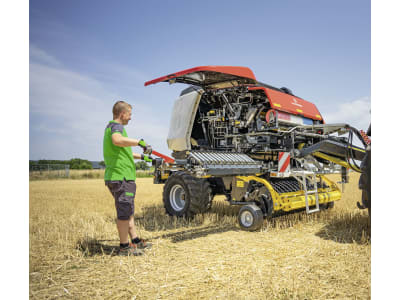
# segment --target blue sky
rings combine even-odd
[[[155,1],[43,1],[30,1],[30,18],[29,109],[30,159],[68,159],[76,157],[92,160],[102,160],[102,141],[105,125],[112,118],[111,109],[115,101],[123,99],[133,105],[133,119],[126,129],[130,137],[143,138],[157,150],[170,155],[166,141],[173,102],[185,86],[181,84],[169,85],[165,83],[144,87],[145,81],[180,70],[202,65],[234,65],[250,67],[258,80],[278,87],[287,86],[297,95],[316,104],[326,121],[330,123],[345,122],[365,131],[370,121],[371,75],[371,15],[370,1]]]

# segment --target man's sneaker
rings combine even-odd
[[[152,244],[145,241],[146,240],[141,239],[139,243],[135,243],[134,245],[136,245],[138,249],[151,249],[152,245]]]
[[[139,249],[138,249],[137,245],[133,244],[130,243],[128,247],[124,248],[120,248],[118,255],[123,256],[129,256],[133,255],[134,256],[138,256],[143,255],[143,251]]]

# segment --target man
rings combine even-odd
[[[117,213],[117,225],[120,241],[120,246],[119,255],[142,255],[144,249],[151,248],[151,244],[146,242],[138,237],[136,231],[134,223],[134,200],[136,192],[136,171],[134,159],[141,159],[152,163],[152,158],[148,156],[152,151],[151,146],[146,144],[143,140],[137,140],[128,137],[123,125],[127,125],[131,118],[132,109],[131,105],[123,101],[117,101],[113,107],[113,120],[108,123],[105,130],[103,142],[103,149],[104,161],[106,166],[104,180],[115,200],[115,205]],[[139,146],[143,148],[145,154],[132,153],[131,146]]]

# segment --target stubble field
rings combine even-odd
[[[362,195],[357,186],[359,175],[352,172],[341,201],[336,202],[333,209],[310,215],[303,212],[278,217],[265,221],[262,230],[257,232],[244,232],[239,229],[236,217],[239,208],[230,206],[222,198],[217,196],[209,213],[197,216],[191,221],[166,216],[162,203],[162,185],[152,185],[152,178],[138,178],[135,205],[136,227],[141,237],[151,240],[154,248],[141,257],[120,257],[115,255],[118,250],[119,243],[115,222],[116,214],[112,197],[101,179],[65,180],[39,180],[30,182],[30,271],[30,299],[49,299],[61,297],[73,299],[370,299],[370,226],[367,212],[359,210],[355,205]],[[340,177],[333,177],[338,182]]]

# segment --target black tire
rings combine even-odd
[[[246,231],[255,231],[260,229],[263,223],[263,214],[260,208],[254,204],[248,204],[250,205],[246,205],[242,206],[239,212],[238,217],[238,221],[241,228],[242,229]]]
[[[327,205],[326,208],[327,209],[332,209],[334,206],[334,202],[332,201],[333,202],[329,202],[325,205]]]
[[[327,204],[326,203],[323,203],[319,204],[320,211],[321,210],[326,210],[327,208]]]
[[[370,204],[371,190],[369,189],[365,190],[362,190],[362,202],[365,207],[368,208],[368,213],[370,217],[371,213],[371,202]]]
[[[163,195],[163,203],[168,215],[182,217],[191,217],[197,214],[203,213],[211,208],[212,196],[212,191],[209,182],[205,179],[196,178],[182,171],[178,171],[169,176],[164,186]]]
[[[320,210],[326,210],[334,207],[334,202],[329,202],[327,203],[323,203],[319,204]]]

